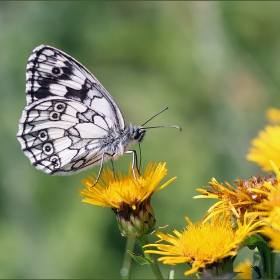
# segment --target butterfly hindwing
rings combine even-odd
[[[26,107],[20,120],[18,137],[24,152],[29,158],[32,164],[38,169],[50,174],[70,174],[78,170],[82,170],[95,163],[100,162],[104,143],[104,139],[107,139],[111,119],[106,120],[106,116],[102,115],[81,103],[73,100],[69,100],[64,98],[50,97],[51,98],[39,100]]]

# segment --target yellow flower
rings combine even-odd
[[[232,215],[239,219],[246,213],[263,217],[268,216],[274,206],[280,206],[280,171],[273,161],[268,161],[276,174],[276,178],[271,176],[267,178],[258,176],[258,177],[252,176],[250,180],[243,180],[239,179],[233,182],[238,187],[235,188],[226,182],[225,185],[218,183],[216,179],[213,178],[211,182],[209,182],[209,187],[213,190],[207,190],[199,188],[195,190],[203,194],[193,197],[196,198],[212,198],[220,200],[209,209],[207,214],[204,219],[208,219],[218,214],[225,213],[231,216]]]
[[[205,217],[205,219],[208,219],[215,215],[226,212],[230,215],[234,215],[238,219],[242,217],[247,211],[252,213],[259,212],[261,207],[262,203],[267,201],[267,196],[269,193],[268,187],[278,185],[277,179],[271,177],[267,178],[256,177],[252,176],[250,180],[243,180],[239,179],[233,183],[237,186],[237,190],[233,187],[227,182],[225,184],[226,186],[217,182],[217,180],[213,178],[209,184],[212,189],[212,191],[199,188],[195,190],[203,194],[193,197],[196,198],[214,198],[220,200],[212,206],[208,211],[208,213]],[[264,215],[261,212],[260,215]]]
[[[100,206],[110,207],[115,212],[122,235],[127,236],[140,236],[152,228],[155,224],[155,220],[153,210],[150,204],[150,201],[152,194],[162,189],[172,182],[176,177],[172,178],[162,185],[158,186],[162,179],[166,176],[167,172],[166,164],[159,163],[159,164],[150,162],[147,167],[143,175],[140,175],[135,172],[137,176],[137,181],[135,180],[130,167],[128,175],[122,175],[119,171],[118,178],[115,178],[114,173],[108,168],[102,172],[102,178],[93,186],[97,176],[94,178],[89,175],[87,179],[82,180],[82,182],[87,189],[78,189],[81,195],[87,197],[82,201],[84,202]]]
[[[266,186],[270,191],[268,194],[268,203],[267,203],[270,207],[279,206],[280,206],[280,173],[279,169],[276,164],[272,161],[269,161],[272,168],[276,175],[275,182],[275,184],[270,185],[266,183],[265,182]]]
[[[96,179],[88,175],[88,178],[81,181],[87,189],[87,190],[78,189],[81,195],[88,197],[82,201],[88,203],[112,208],[121,209],[124,203],[132,207],[134,210],[138,207],[140,203],[147,199],[154,193],[162,189],[176,179],[176,177],[171,179],[160,187],[158,185],[162,179],[166,176],[167,172],[166,164],[159,163],[159,164],[150,162],[142,176],[138,175],[137,179],[140,184],[140,186],[136,181],[129,167],[129,175],[122,175],[119,171],[118,176],[120,178],[115,178],[114,173],[107,167],[107,171],[103,170],[102,177],[95,186],[92,187]]]
[[[280,252],[280,242],[279,244],[280,236],[280,173],[278,168],[271,160],[270,162],[272,168],[276,174],[276,183],[272,185],[265,183],[266,187],[269,191],[266,198],[259,207],[262,211],[263,221],[268,225],[263,227],[261,233],[265,235],[270,238],[269,245],[270,247]]]
[[[264,131],[259,131],[259,137],[252,140],[252,146],[254,146],[249,149],[249,153],[247,155],[247,159],[256,163],[265,171],[269,171],[272,170],[268,160],[274,161],[277,166],[280,166],[280,125],[270,126],[266,126]]]
[[[280,252],[280,207],[278,206],[279,207],[274,207],[273,209],[267,218],[264,219],[264,220],[268,225],[268,226],[263,227],[261,233],[262,233],[267,236],[270,240],[268,244],[269,244],[270,247]]]
[[[249,259],[246,259],[245,261],[238,264],[235,269],[235,272],[238,273],[237,276],[238,278],[245,279],[252,279],[252,265]]]
[[[155,233],[160,239],[157,244],[149,244],[144,247],[155,247],[158,249],[156,250],[149,249],[144,252],[148,253],[164,255],[164,256],[157,259],[165,264],[172,265],[183,263],[191,263],[191,269],[185,272],[185,275],[193,274],[199,270],[211,268],[214,265],[222,264],[224,260],[228,260],[228,258],[237,255],[238,247],[246,237],[253,233],[257,232],[256,228],[260,226],[260,222],[255,222],[254,219],[248,219],[246,213],[243,222],[237,221],[238,226],[234,231],[228,216],[223,216],[223,218],[219,215],[212,217],[211,222],[209,223],[200,222],[192,223],[186,216],[185,218],[189,225],[181,232],[173,230],[175,236],[157,231]],[[162,241],[165,241],[171,244],[161,244]]]

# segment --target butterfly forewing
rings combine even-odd
[[[26,91],[27,105],[39,99],[46,98],[53,96],[63,97],[78,101],[90,107],[95,111],[101,112],[107,116],[111,117],[120,128],[124,130],[124,121],[121,112],[113,98],[95,77],[81,64],[73,58],[65,53],[52,47],[42,45],[34,49],[28,61],[27,67],[26,84]]]

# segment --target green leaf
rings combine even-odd
[[[127,251],[134,260],[141,265],[151,264],[150,263],[150,261],[142,255],[136,254],[130,251]]]
[[[269,248],[267,244],[267,241],[261,236],[257,234],[252,234],[244,240],[241,244],[239,248],[239,250],[246,246],[251,250],[253,250],[257,247],[258,249],[267,250]]]

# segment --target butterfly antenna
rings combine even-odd
[[[166,107],[159,112],[153,116],[144,123],[140,126],[144,126],[146,124],[158,115],[162,113],[163,112],[169,108],[167,107]]]
[[[182,131],[182,128],[179,126],[173,125],[169,125],[167,126],[158,126],[146,127],[143,129],[157,128],[174,128],[179,130]]]
[[[182,130],[183,129],[179,126],[171,125],[167,126],[158,126],[146,127],[143,129],[158,128],[175,128],[180,130],[181,132]],[[154,118],[160,114],[168,109],[168,107],[166,107],[164,108],[156,114],[149,119],[144,123],[140,126],[142,127]]]

